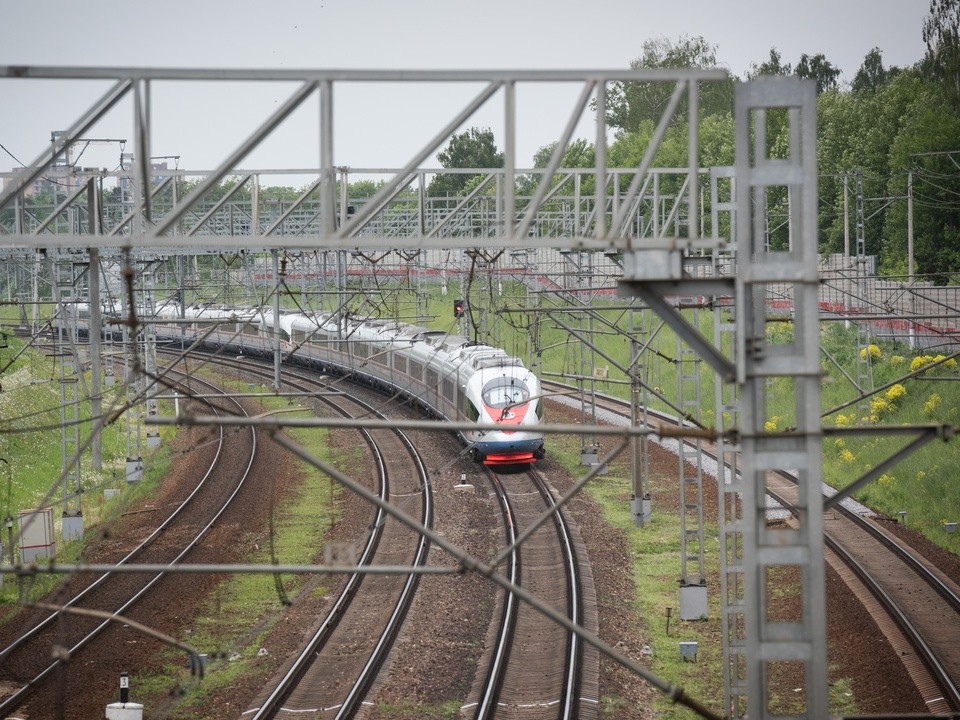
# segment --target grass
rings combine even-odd
[[[586,492],[601,508],[607,522],[622,531],[628,544],[629,572],[634,583],[633,612],[647,640],[647,648],[643,651],[654,674],[684,688],[688,694],[715,708],[723,696],[722,659],[719,630],[715,621],[679,621],[680,535],[680,517],[654,505],[652,520],[641,530],[634,526],[630,506],[631,482],[624,463],[613,465],[608,474],[600,477],[587,485]],[[586,470],[581,465],[578,438],[554,436],[550,448],[551,455],[574,477],[582,476]],[[710,617],[715,618],[719,615],[718,578],[718,554],[709,552],[710,543],[716,544],[717,528],[705,527],[708,548],[706,570],[712,591],[708,595]],[[693,713],[661,696],[657,702],[658,718],[692,718]],[[676,491],[676,478],[654,475],[648,478],[651,494],[654,498]],[[608,696],[601,698],[602,717],[618,717],[626,708],[624,698]],[[696,641],[698,645],[697,662],[691,662],[681,659],[680,641]],[[667,628],[667,608],[671,608],[671,619]]]
[[[461,716],[461,702],[453,700],[437,705],[427,705],[410,701],[402,703],[379,703],[376,707],[379,713],[398,720],[415,720],[424,717],[442,718],[446,720],[455,720]]]
[[[0,417],[3,423],[0,435],[0,455],[5,461],[0,468],[0,516],[14,518],[22,510],[38,507],[52,507],[54,517],[57,561],[64,564],[79,561],[84,544],[93,538],[97,524],[114,520],[132,503],[151,494],[169,467],[170,455],[166,442],[144,459],[144,478],[136,484],[126,484],[126,428],[122,421],[108,426],[102,432],[103,461],[101,470],[92,468],[89,448],[82,454],[80,479],[82,494],[80,504],[85,530],[83,541],[64,542],[56,531],[63,509],[63,487],[59,478],[63,469],[59,382],[55,378],[58,372],[53,361],[36,352],[27,351],[3,374],[3,391],[0,395]],[[9,620],[19,610],[19,603],[38,600],[55,587],[61,579],[59,575],[39,574],[17,582],[8,577],[0,589],[0,623]],[[81,403],[79,435],[82,445],[92,430],[88,403]],[[9,338],[9,346],[0,356],[0,364],[17,354],[24,345],[18,338]],[[107,500],[104,490],[108,488],[119,488],[123,492]],[[160,435],[168,441],[176,431],[166,427]],[[68,490],[74,490],[74,475],[68,475]],[[5,556],[9,559],[9,544],[5,542]]]
[[[825,480],[835,487],[843,487],[897,454],[908,442],[921,435],[908,427],[921,425],[945,427],[960,423],[960,367],[955,360],[949,360],[913,378],[902,379],[913,370],[930,364],[937,354],[912,353],[904,347],[879,343],[873,347],[871,367],[874,388],[894,384],[871,398],[863,414],[870,417],[859,427],[904,426],[904,435],[889,437],[866,434],[824,438],[823,465]],[[955,442],[946,442],[949,432],[918,450],[908,454],[854,494],[855,498],[893,518],[904,511],[908,526],[920,532],[933,542],[956,554],[960,554],[960,534],[946,532],[945,523],[960,521],[960,489],[951,480],[960,468],[960,449]],[[850,397],[849,383],[837,372],[825,386],[824,403],[828,410]],[[824,420],[824,425],[845,428],[857,426],[857,407],[851,406],[829,414]],[[826,335],[825,345],[850,345],[849,331],[833,326]],[[854,361],[848,352],[843,356],[848,373],[854,369]]]

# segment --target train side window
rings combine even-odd
[[[413,377],[420,379],[422,378],[423,370],[423,366],[418,362],[411,360],[410,363],[410,370],[409,374]]]
[[[425,379],[425,383],[429,389],[433,389],[438,388],[440,382],[439,373],[435,370],[431,369],[427,369]]]
[[[470,399],[464,397],[464,413],[468,420],[472,422],[478,421],[480,417],[479,411]]]
[[[395,369],[402,374],[407,374],[408,366],[407,359],[404,355],[394,354],[393,365]]]
[[[442,383],[442,394],[445,399],[452,402],[454,398],[454,385],[452,380],[448,379],[444,379]]]
[[[355,356],[362,358],[366,358],[369,357],[369,349],[366,343],[360,342],[356,342],[354,352]]]

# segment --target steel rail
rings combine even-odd
[[[580,562],[569,525],[560,506],[550,490],[545,479],[537,469],[533,468],[529,471],[546,504],[554,509],[554,520],[559,538],[564,550],[568,590],[568,610],[571,622],[582,626],[584,622],[583,578],[580,569]],[[566,662],[564,688],[560,716],[561,720],[573,720],[578,716],[579,700],[577,689],[580,683],[583,648],[582,642],[577,635],[570,633]]]
[[[473,557],[448,541],[442,536],[404,512],[382,500],[348,475],[290,440],[279,432],[280,426],[274,422],[270,427],[275,441],[305,461],[324,472],[343,486],[386,512],[414,531],[428,537],[432,543],[458,560],[461,571],[476,572],[503,588],[523,602],[588,643],[604,655],[650,684],[674,703],[685,706],[701,717],[719,720],[721,716],[690,695],[684,688],[656,675],[591,632],[571,622],[566,615],[556,610],[496,571],[494,567]],[[339,424],[351,428],[362,427],[382,429],[425,429],[438,430],[448,433],[461,425],[468,429],[484,429],[474,423],[396,421],[386,425],[379,421],[366,421]],[[687,428],[664,430],[652,434],[673,435],[677,433],[713,437],[713,432]],[[611,434],[624,435],[624,429],[598,426],[590,431],[615,430]],[[585,432],[581,425],[572,425],[562,429],[573,434]],[[172,418],[168,424],[176,424],[186,418]],[[560,430],[555,426],[548,426],[553,433]],[[635,434],[648,434],[648,432],[634,430]]]
[[[504,599],[494,649],[474,716],[475,720],[488,720],[496,716],[498,698],[502,684],[518,613],[518,603],[514,593],[507,591],[504,595]],[[519,586],[522,582],[520,549],[516,543],[518,530],[510,501],[505,489],[496,474],[486,470],[499,502],[508,544],[511,550],[508,556],[501,559],[506,561],[506,577],[511,584]]]

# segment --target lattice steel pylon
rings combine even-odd
[[[724,707],[729,717],[741,717],[747,710],[746,643],[743,549],[743,490],[742,475],[737,471],[739,444],[730,438],[728,431],[739,428],[739,388],[735,383],[723,382],[718,377],[714,387],[715,426],[718,434],[717,443],[718,522],[720,537],[720,615],[723,651]],[[721,238],[721,212],[728,216],[729,237],[734,239],[736,231],[736,190],[735,167],[711,168],[711,225],[714,237]],[[734,356],[736,344],[736,325],[728,299],[722,296],[713,296],[714,345],[726,356]],[[718,278],[735,270],[736,256],[717,247],[714,251],[712,273]],[[724,179],[728,181],[726,188],[720,187]]]
[[[821,447],[817,245],[816,90],[814,82],[795,78],[773,78],[737,85],[735,100],[737,228],[738,270],[736,276],[737,380],[741,390],[741,457],[743,480],[744,611],[746,644],[747,712],[750,718],[792,717],[823,718],[828,716]],[[788,470],[799,478],[794,527],[767,527],[765,505],[768,474],[777,470]],[[789,191],[792,238],[788,251],[769,252],[763,243],[763,208],[767,191],[780,187]],[[773,345],[766,343],[767,292],[775,288],[792,296],[795,323],[792,343]],[[795,431],[770,433],[764,426],[773,409],[768,406],[767,381],[774,378],[792,386],[776,413],[793,412]],[[767,113],[786,113],[789,124],[789,149],[787,158],[770,158],[767,139]],[[770,694],[771,680],[779,671],[802,670],[804,690],[786,707]],[[798,608],[786,618],[771,615],[773,595],[785,589],[777,584],[799,583]]]
[[[156,314],[155,301],[154,272],[149,262],[142,274],[144,295],[143,306],[144,336],[144,361],[146,377],[146,383],[149,389],[144,400],[146,416],[148,421],[159,415],[157,395],[158,389],[154,381],[157,376],[157,359],[156,352],[157,336],[155,324],[153,320]],[[160,446],[160,435],[159,430],[156,426],[148,425],[146,429],[146,444],[148,449],[154,449]]]
[[[693,438],[678,443],[680,499],[681,565],[680,588],[680,620],[706,619],[708,613],[704,543],[703,486],[702,442],[700,438]],[[700,375],[701,359],[678,335],[677,340],[677,373],[678,407],[682,414],[680,426],[692,422],[699,424],[702,404]],[[696,307],[692,311],[693,327],[699,327],[699,311]]]
[[[84,530],[81,500],[82,487],[81,482],[79,425],[80,427],[80,359],[77,355],[77,321],[72,303],[75,293],[74,265],[71,261],[56,261],[47,253],[47,267],[56,306],[55,351],[59,369],[61,442],[63,505],[61,530],[65,541],[81,538]]]
[[[873,389],[872,360],[870,352],[870,343],[871,335],[867,324],[863,322],[856,322],[856,381],[860,398],[857,404],[857,425],[869,425],[871,420],[871,404],[869,396]],[[855,223],[857,292],[862,304],[866,304],[868,291],[867,286],[867,261],[865,241],[864,197],[862,168],[857,168],[855,172]]]

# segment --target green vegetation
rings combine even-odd
[[[0,405],[0,483],[0,517],[15,519],[20,511],[40,507],[52,507],[56,526],[63,510],[62,456],[59,376],[55,361],[28,350],[4,371]],[[102,434],[102,469],[92,468],[90,449],[86,448],[81,460],[80,486],[83,494],[80,505],[85,531],[83,540],[66,543],[57,535],[57,561],[77,562],[85,545],[96,536],[98,524],[111,522],[139,499],[152,493],[168,468],[172,457],[166,444],[151,454],[145,463],[143,479],[132,486],[126,483],[126,428],[122,420],[105,427]],[[39,599],[60,581],[60,576],[42,574],[19,582],[7,577],[0,591],[0,605],[8,606],[0,615],[0,622],[16,613],[18,601]],[[81,445],[87,445],[93,426],[87,403],[81,403],[79,435]],[[0,365],[5,365],[22,350],[24,342],[11,336],[8,349],[0,350]],[[105,489],[122,489],[120,494],[107,499]],[[68,477],[68,490],[76,490],[73,473]],[[105,408],[120,398],[108,396],[103,403]],[[173,430],[165,429],[161,434],[167,441],[173,436]],[[5,559],[9,560],[7,537],[3,537]],[[146,448],[145,435],[141,440],[141,447]]]
[[[960,419],[960,374],[956,360],[942,355],[924,353],[912,354],[904,348],[879,344],[870,346],[873,386],[884,389],[862,402],[837,410],[824,418],[824,425],[848,428],[857,424],[858,416],[865,426],[954,426]],[[855,494],[857,499],[895,519],[899,512],[905,512],[907,524],[935,543],[960,555],[960,535],[948,531],[944,524],[960,520],[960,490],[952,480],[960,466],[960,453],[955,442],[945,442],[952,432],[945,427],[942,436],[901,460]],[[920,434],[906,433],[896,437],[860,435],[825,436],[823,452],[824,474],[831,485],[843,487],[892,456]],[[832,410],[856,396],[835,371],[825,385],[823,396],[825,409]],[[850,331],[831,325],[824,334],[824,345],[828,350],[856,346]],[[854,373],[855,361],[847,349],[842,364],[847,373]],[[921,374],[909,379],[903,377],[919,370]]]

